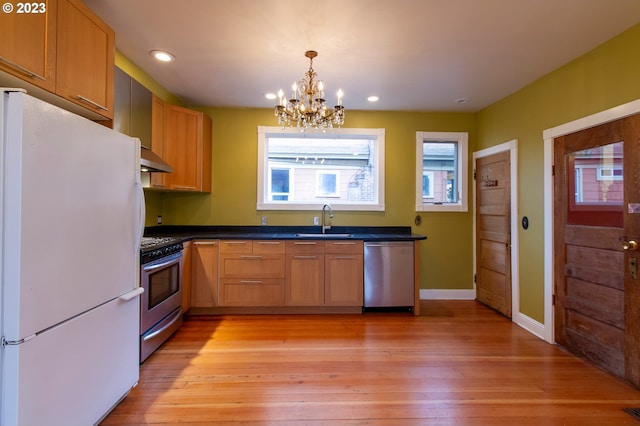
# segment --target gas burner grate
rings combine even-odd
[[[159,246],[171,243],[177,240],[172,237],[142,237],[141,244],[141,248],[144,249],[152,247]]]

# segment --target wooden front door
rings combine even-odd
[[[478,301],[485,304],[511,318],[512,314],[511,252],[510,197],[511,186],[510,177],[510,151],[506,151],[477,159],[475,166],[476,202],[476,258],[477,262],[476,273],[476,297]]]
[[[632,116],[554,139],[554,250],[555,254],[554,297],[555,338],[558,343],[613,374],[640,386],[640,281],[637,277],[636,264],[639,252],[628,241],[640,241],[640,116]]]

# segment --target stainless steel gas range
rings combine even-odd
[[[182,325],[182,284],[181,280],[183,264],[183,246],[180,240],[170,237],[143,237],[141,247],[141,268],[140,285],[145,289],[141,297],[140,335],[140,362],[142,363],[172,335]]]

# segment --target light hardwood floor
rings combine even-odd
[[[258,425],[563,425],[636,425],[640,423],[622,408],[640,408],[640,391],[558,348],[537,338],[490,309],[473,301],[430,301],[421,303],[422,315],[418,317],[399,313],[369,313],[362,315],[223,316],[189,320],[165,345],[142,365],[139,384],[119,406],[104,420],[103,425],[226,425],[233,422]]]

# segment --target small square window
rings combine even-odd
[[[468,134],[464,132],[417,132],[416,141],[416,211],[467,211],[468,143]]]

